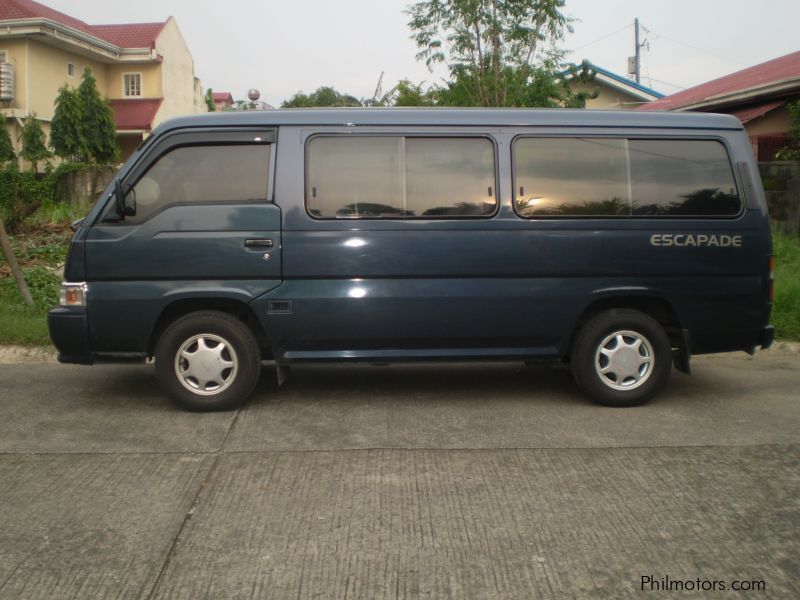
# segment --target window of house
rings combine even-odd
[[[450,138],[383,136],[319,136],[311,139],[307,146],[306,199],[307,210],[311,216],[325,219],[348,218],[450,218],[492,216],[497,206],[494,145],[487,138]]]
[[[270,145],[246,145],[200,146],[179,147],[160,157],[134,185],[132,192],[136,207],[136,214],[125,219],[126,224],[140,223],[167,206],[177,204],[252,202],[265,201],[267,197],[267,183]]]
[[[0,50],[0,63],[4,63],[7,62],[7,52],[4,50]]]
[[[67,76],[71,78],[75,76],[75,65],[72,63],[68,63],[67,66]]]
[[[127,73],[123,75],[123,95],[129,97],[135,97],[142,96],[142,90],[141,73]]]
[[[521,138],[514,143],[514,208],[521,217],[572,216],[581,217],[721,217],[737,215],[741,208],[741,200],[737,192],[734,175],[725,147],[719,142],[711,140],[677,140],[602,138]]]

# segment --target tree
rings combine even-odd
[[[775,157],[778,160],[800,160],[800,100],[796,100],[798,101],[787,103],[786,107],[789,113],[789,130],[790,144],[778,151]]]
[[[208,88],[205,95],[204,99],[207,107],[208,112],[216,112],[216,105],[213,98],[213,92],[211,88]]]
[[[79,162],[87,160],[85,143],[82,139],[82,110],[79,95],[75,90],[65,84],[60,88],[55,103],[54,115],[51,123],[50,144],[55,154],[63,159],[75,162]]]
[[[101,164],[107,164],[116,161],[120,153],[120,149],[117,140],[113,113],[109,102],[101,96],[97,88],[96,81],[91,68],[87,66],[84,70],[82,80],[77,92],[81,113],[81,118],[79,131],[81,142],[84,146],[83,152],[88,160]]]
[[[402,107],[409,107],[432,106],[435,102],[435,98],[428,92],[422,89],[423,83],[415,84],[408,80],[402,80],[387,94],[388,98],[387,105]]]
[[[419,49],[418,60],[424,60],[430,69],[437,63],[446,63],[452,80],[435,91],[439,104],[462,106],[547,106],[562,105],[567,86],[558,84],[556,74],[564,52],[556,46],[571,29],[572,19],[563,13],[564,0],[422,0],[412,4],[408,12],[411,18],[408,24]]]
[[[4,114],[0,113],[0,166],[1,168],[5,163],[16,160],[16,156],[10,134],[6,128],[6,118]]]
[[[584,84],[590,83],[594,81],[597,73],[588,60],[583,60],[580,64],[572,65],[558,77],[558,83],[562,86],[563,92],[562,98],[563,106],[570,108],[585,108],[587,100],[597,98],[599,94],[599,90],[574,92],[568,82],[573,81]]]
[[[308,95],[299,92],[290,99],[283,102],[281,106],[283,108],[336,107],[360,107],[364,104],[352,95],[340,93],[332,87],[324,86]]]
[[[233,110],[240,111],[254,110],[254,104],[249,100],[236,100],[233,106]]]
[[[20,139],[22,147],[20,155],[25,160],[31,163],[33,168],[34,172],[38,172],[38,163],[49,158],[51,154],[47,148],[45,134],[37,118],[35,113],[31,113],[25,120],[21,132]]]

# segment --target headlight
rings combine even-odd
[[[86,302],[88,287],[86,283],[74,283],[62,282],[60,289],[60,306],[86,306]]]

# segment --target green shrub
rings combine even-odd
[[[16,281],[11,277],[0,277],[0,343],[29,344],[45,345],[49,343],[46,318],[48,310],[58,304],[60,277],[43,267],[26,267],[23,271],[30,291],[36,305],[32,308],[25,305],[17,287]]]
[[[46,214],[45,221],[53,223],[73,220],[85,215],[87,206],[83,204],[73,204],[59,201],[58,184],[63,175],[93,168],[93,166],[85,163],[63,163],[54,169],[48,163],[44,173],[21,172],[15,163],[9,163],[0,168],[0,214],[9,232],[14,232],[22,222],[39,211]]]
[[[6,127],[6,118],[4,114],[0,112],[0,165],[4,164],[7,162],[16,160],[16,156],[10,135]]]
[[[0,169],[0,215],[9,231],[14,231],[21,222],[36,211],[47,200],[52,197],[52,170],[42,174],[31,172],[20,172],[15,163],[10,163]]]
[[[776,260],[775,300],[771,320],[776,329],[776,333],[780,338],[800,339],[800,236],[781,232],[774,232],[773,237],[773,250]]]

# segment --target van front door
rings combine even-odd
[[[217,131],[170,134],[155,144],[126,175],[121,187],[125,192],[125,204],[134,212],[120,220],[111,205],[87,234],[85,247],[87,273],[93,292],[89,319],[93,347],[100,351],[141,346],[142,331],[147,331],[166,303],[183,296],[235,297],[245,302],[277,286],[281,278],[280,209],[270,202],[270,169],[274,135],[272,131]],[[103,332],[113,331],[116,339],[103,339]]]

